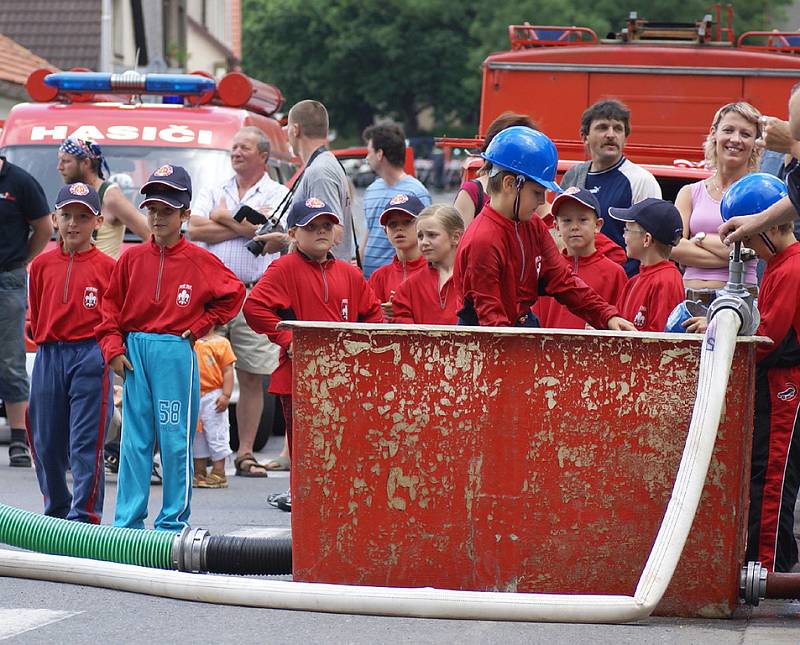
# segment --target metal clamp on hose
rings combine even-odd
[[[172,555],[173,567],[179,571],[198,573],[206,571],[206,555],[208,531],[200,528],[192,529],[187,526],[175,538],[172,548]]]
[[[731,309],[738,315],[742,323],[739,330],[739,335],[754,335],[760,323],[760,315],[756,306],[755,298],[745,287],[743,282],[744,270],[744,263],[752,252],[748,249],[743,249],[740,242],[737,242],[731,255],[729,266],[729,279],[725,286],[717,292],[717,296],[709,307],[708,316],[709,322],[720,311],[724,309]]]
[[[756,562],[750,561],[742,568],[740,580],[740,596],[746,603],[752,606],[758,606],[761,600],[766,597],[766,590],[768,569],[762,567],[760,562]]]

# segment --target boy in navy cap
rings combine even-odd
[[[381,304],[385,321],[391,322],[393,318],[392,300],[399,286],[409,277],[427,266],[427,262],[422,256],[417,244],[416,221],[418,215],[424,209],[424,205],[420,199],[412,194],[398,193],[390,199],[380,217],[380,222],[390,243],[395,250],[396,254],[391,263],[383,266],[374,271],[369,278],[369,284]]]
[[[561,253],[574,275],[579,277],[607,302],[619,307],[622,291],[628,279],[622,266],[596,248],[596,237],[600,232],[603,223],[597,198],[589,190],[571,187],[556,197],[552,205],[551,213],[555,219],[556,227],[565,247]],[[550,296],[538,298],[533,308],[534,313],[539,317],[542,327],[550,328],[579,329],[591,328],[584,319],[574,314]]]
[[[286,422],[287,439],[291,458],[292,442],[292,332],[284,329],[278,330],[277,325],[283,320],[380,323],[382,319],[380,303],[358,269],[343,261],[334,258],[330,251],[334,243],[334,226],[339,224],[339,218],[328,205],[316,198],[311,197],[304,201],[294,203],[287,218],[288,234],[296,244],[296,252],[288,254],[271,263],[262,277],[250,293],[242,311],[247,322],[255,332],[266,334],[272,342],[280,346],[281,350],[278,367],[272,374],[269,391],[279,397]],[[284,501],[277,506],[283,510],[291,510],[291,498],[286,494]]]
[[[143,529],[147,512],[154,443],[157,435],[162,458],[163,480],[163,506],[153,526],[158,529],[178,532],[188,524],[193,473],[191,448],[198,417],[199,381],[196,356],[191,345],[216,325],[225,324],[237,314],[245,297],[245,289],[240,280],[211,253],[187,241],[180,229],[190,216],[191,181],[187,172],[180,166],[164,165],[155,171],[141,189],[152,235],[151,240],[126,251],[115,267],[102,309],[102,323],[94,330],[109,366],[123,379],[123,426],[116,507],[115,526]]]
[[[110,401],[111,375],[94,336],[94,328],[101,320],[101,306],[115,263],[113,259],[102,253],[92,243],[92,233],[102,225],[99,196],[93,188],[81,182],[64,185],[58,194],[53,221],[60,234],[59,247],[37,257],[31,264],[29,294],[33,338],[38,347],[33,369],[29,407],[29,424],[37,477],[44,500],[45,515],[97,524],[101,521],[104,493],[103,442],[113,411]],[[69,491],[66,480],[67,467],[72,471],[74,492]]]
[[[672,203],[657,198],[647,198],[627,209],[609,208],[610,216],[625,223],[623,231],[629,258],[640,260],[640,272],[625,285],[620,304],[622,315],[633,323],[639,331],[660,332],[664,331],[669,314],[685,297],[681,273],[669,259],[672,249],[682,237],[683,226],[679,212]]]

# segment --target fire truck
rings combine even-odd
[[[120,186],[128,199],[137,206],[141,199],[139,189],[153,169],[167,162],[186,167],[197,189],[231,173],[228,157],[231,139],[239,128],[249,125],[256,126],[266,134],[271,143],[270,174],[283,184],[293,176],[297,166],[280,123],[274,116],[284,102],[279,88],[249,78],[239,72],[231,72],[218,81],[199,74],[140,74],[136,72],[106,74],[83,71],[52,73],[48,70],[38,70],[30,75],[25,87],[34,101],[17,105],[10,111],[0,134],[0,153],[35,176],[43,187],[49,202],[53,202],[63,180],[56,170],[57,147],[68,136],[90,139],[101,145],[110,167],[112,180]]]
[[[559,152],[559,174],[587,157],[579,133],[581,114],[589,105],[604,98],[618,98],[631,108],[631,133],[626,143],[625,156],[651,170],[661,182],[665,199],[672,199],[683,184],[704,177],[702,147],[716,109],[727,103],[742,100],[753,103],[762,113],[786,119],[789,92],[800,77],[800,32],[746,32],[735,38],[732,8],[716,5],[699,22],[688,24],[647,22],[632,11],[625,27],[603,39],[587,27],[520,24],[508,26],[510,50],[489,55],[484,62],[478,134],[477,139],[441,139],[443,146],[478,147],[490,123],[505,111],[529,114],[543,131],[554,140]],[[472,173],[481,162],[470,161],[467,173]]]
[[[269,171],[275,181],[286,183],[297,173],[298,161],[291,152],[286,135],[276,115],[284,101],[278,87],[257,81],[237,72],[231,72],[217,81],[202,74],[142,74],[132,71],[119,74],[96,73],[84,70],[54,73],[44,69],[32,72],[25,85],[33,101],[13,106],[0,133],[0,154],[30,172],[42,185],[49,203],[53,204],[63,179],[57,171],[57,149],[65,137],[70,136],[93,140],[101,146],[111,172],[110,178],[137,207],[143,198],[138,191],[153,170],[166,163],[184,166],[190,172],[196,193],[202,186],[216,183],[230,174],[229,149],[234,134],[243,126],[256,126],[265,133],[271,144]],[[255,448],[260,449],[267,440],[272,423],[270,406],[261,422]],[[36,346],[28,339],[29,372]],[[237,446],[235,416],[231,413],[233,445]],[[126,234],[126,243],[139,242],[134,235]],[[282,424],[281,414],[273,416]]]

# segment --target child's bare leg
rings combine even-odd
[[[225,476],[225,459],[221,459],[219,460],[213,461],[212,466],[212,473],[224,478]]]

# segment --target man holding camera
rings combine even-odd
[[[259,216],[269,217],[287,194],[287,188],[270,178],[266,168],[270,150],[269,140],[260,129],[247,125],[233,137],[230,158],[234,174],[220,185],[201,190],[192,206],[188,232],[192,241],[201,242],[243,281],[249,292],[284,245],[285,234],[276,233],[260,237],[266,244],[266,255],[256,255],[246,247],[259,229]],[[236,410],[239,444],[235,474],[247,477],[267,477],[267,469],[253,458],[253,446],[262,414],[264,390],[263,377],[272,373],[278,363],[278,347],[250,329],[241,313],[222,330],[228,336],[236,356],[236,372],[239,385],[239,399]]]

